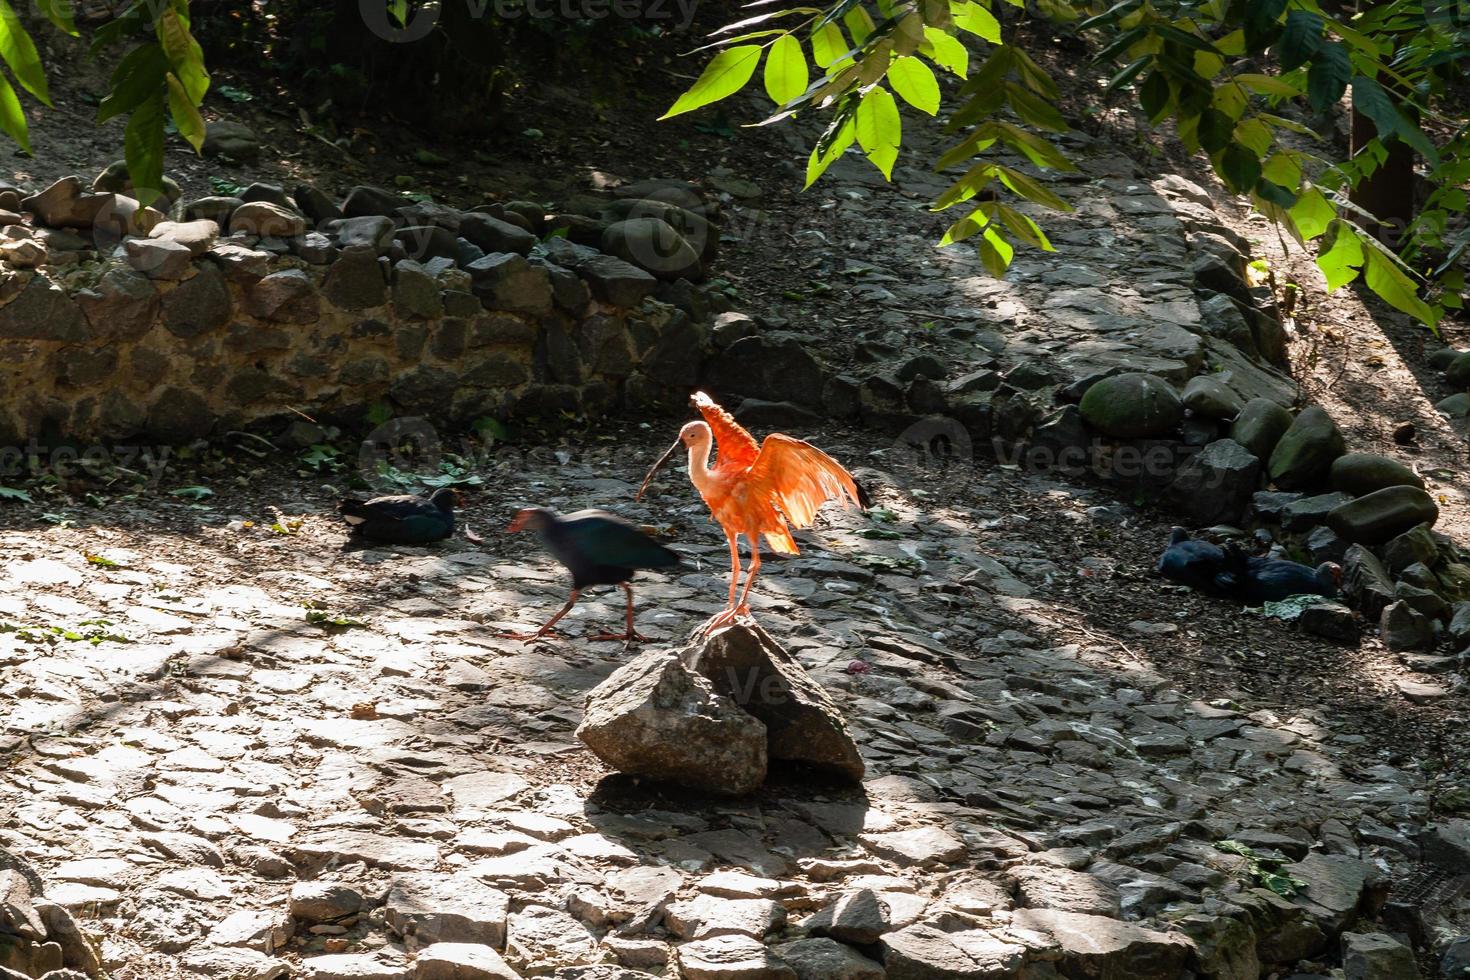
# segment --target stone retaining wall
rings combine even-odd
[[[0,188],[0,352],[0,443],[143,439],[170,445],[249,425],[267,429],[305,414],[327,423],[357,423],[373,404],[387,400],[397,412],[462,423],[484,415],[542,418],[683,399],[699,377],[712,338],[711,312],[724,308],[724,297],[690,284],[701,272],[686,240],[660,218],[639,217],[639,207],[677,219],[670,204],[625,199],[619,222],[580,220],[574,236],[531,204],[464,211],[359,187],[339,206],[305,184],[289,197],[279,188],[254,184],[241,199],[162,200],[158,208],[142,208],[119,187],[114,166],[88,189],[70,176],[27,198],[16,188]],[[585,238],[590,226],[644,268],[571,238]]]

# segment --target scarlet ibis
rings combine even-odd
[[[1233,545],[1227,548],[1227,566],[1216,579],[1232,597],[1254,604],[1270,601],[1281,601],[1294,595],[1318,595],[1331,598],[1337,595],[1341,586],[1342,568],[1334,562],[1325,562],[1315,568],[1293,561],[1264,557],[1248,556]]]
[[[550,633],[557,622],[573,608],[584,589],[597,585],[621,585],[626,597],[626,631],[622,634],[597,634],[593,640],[644,641],[634,626],[634,601],[629,581],[639,569],[675,568],[682,561],[678,554],[654,540],[637,527],[612,514],[597,510],[584,510],[563,516],[548,508],[535,507],[520,510],[506,530],[512,533],[527,529],[536,531],[547,549],[573,574],[573,588],[567,603],[540,630],[531,634],[509,634],[528,643]]]
[[[352,533],[374,541],[404,544],[422,544],[449,538],[455,527],[454,507],[462,502],[458,491],[448,487],[436,489],[428,498],[416,495],[399,495],[383,496],[364,501],[349,498],[341,501],[338,507]]]
[[[850,502],[865,510],[872,505],[867,493],[837,461],[813,445],[783,434],[769,434],[761,444],[705,393],[696,391],[690,402],[705,419],[684,424],[675,443],[650,469],[636,496],[640,499],[653,477],[683,447],[687,448],[691,481],[724,531],[728,541],[732,567],[727,606],[706,624],[706,632],[732,622],[738,615],[749,615],[748,596],[761,564],[758,540],[763,536],[774,553],[799,554],[791,529],[810,526],[822,504],[836,499],[846,509]],[[737,602],[737,589],[742,570],[737,539],[744,534],[752,558]],[[718,460],[712,469],[709,464],[710,452],[718,444]]]
[[[1219,547],[1206,541],[1191,539],[1187,530],[1182,527],[1173,527],[1168,546],[1160,557],[1156,570],[1163,577],[1207,594],[1222,595],[1227,587],[1217,582],[1216,578],[1224,572],[1229,564],[1225,552]]]

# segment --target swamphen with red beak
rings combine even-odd
[[[344,498],[337,507],[353,533],[377,542],[417,545],[445,539],[451,536],[455,527],[454,507],[462,501],[457,490],[445,487],[437,489],[427,498],[415,495],[395,495],[378,497],[365,501]]]
[[[680,556],[651,538],[637,527],[609,513],[596,510],[583,510],[563,517],[551,509],[537,507],[520,510],[506,530],[513,532],[528,529],[536,531],[547,548],[573,575],[573,587],[568,603],[537,632],[530,634],[510,634],[514,638],[529,642],[551,633],[555,624],[573,608],[584,589],[597,585],[621,585],[626,595],[626,631],[622,634],[598,634],[593,640],[622,640],[626,642],[646,640],[634,629],[634,603],[629,581],[639,569],[671,568],[681,564]]]
[[[1318,595],[1331,598],[1338,594],[1341,584],[1342,569],[1334,562],[1325,562],[1314,569],[1301,563],[1264,557],[1249,556],[1233,545],[1226,548],[1226,566],[1217,577],[1217,583],[1231,596],[1251,604],[1258,604],[1269,601],[1278,602],[1296,595]]]

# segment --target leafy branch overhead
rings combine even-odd
[[[1311,0],[1125,0],[1108,7],[1083,0],[1041,0],[1034,9],[1055,26],[1096,41],[1097,87],[1104,96],[1129,91],[1153,126],[1169,121],[1186,150],[1205,154],[1223,182],[1302,244],[1317,242],[1318,264],[1330,290],[1360,279],[1389,304],[1433,326],[1447,309],[1460,307],[1467,232],[1451,232],[1452,218],[1467,206],[1463,184],[1470,179],[1470,131],[1463,106],[1443,97],[1446,88],[1470,63],[1470,34],[1427,14],[1420,0],[1392,0],[1356,17],[1335,16]],[[807,159],[807,187],[854,145],[889,180],[903,142],[901,106],[944,119],[955,140],[934,168],[954,178],[933,210],[961,209],[940,244],[972,241],[989,272],[1004,274],[1018,244],[1049,251],[1053,248],[1033,214],[1071,209],[1035,175],[995,159],[1001,149],[1023,158],[1035,172],[1076,169],[1047,134],[1068,132],[1057,85],[1000,22],[1030,16],[1021,0],[959,0],[839,0],[826,6],[770,10],[765,0],[749,6],[761,12],[721,29],[707,48],[716,50],[700,76],[662,118],[694,111],[742,91],[758,74],[776,110],[760,126],[813,110],[829,120]],[[1373,219],[1348,202],[1349,193],[1382,167],[1394,142],[1407,146],[1421,157],[1433,192],[1393,252],[1367,230]],[[1318,139],[1314,130],[1289,114],[1306,118],[1329,111],[1350,95],[1354,110],[1372,122],[1376,135],[1345,161],[1296,150],[1286,133]],[[1456,136],[1437,146],[1421,126],[1430,120]],[[941,77],[956,79],[947,107]]]
[[[171,118],[180,135],[198,152],[205,138],[205,124],[198,109],[210,84],[201,47],[191,33],[188,0],[167,0],[163,3],[136,0],[123,13],[96,31],[90,46],[93,56],[114,45],[130,45],[112,73],[109,93],[99,105],[98,123],[129,113],[124,142],[125,158],[136,198],[145,206],[157,198],[162,190],[165,118]],[[0,57],[21,87],[49,107],[51,103],[45,73],[35,44],[8,1],[0,0]],[[22,104],[8,77],[0,71],[0,128],[24,150],[30,152],[29,129]],[[75,38],[79,33],[71,17],[71,0],[38,0],[37,9],[58,29]]]

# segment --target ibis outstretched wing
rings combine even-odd
[[[781,434],[770,434],[761,445],[758,456],[747,475],[748,492],[753,495],[766,494],[791,524],[798,528],[809,527],[823,503],[837,499],[846,508],[850,503],[865,508],[865,496],[852,477],[835,459],[809,443]]]

